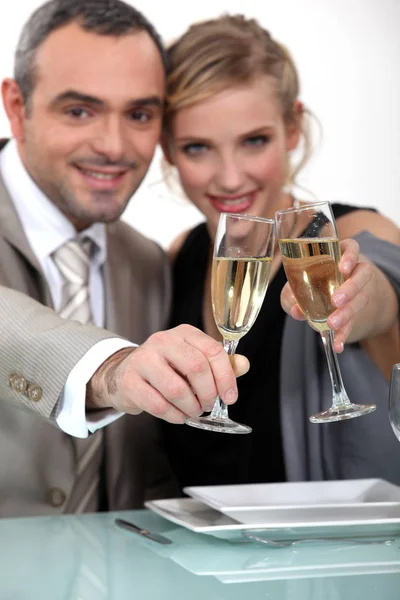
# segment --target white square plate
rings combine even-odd
[[[380,479],[361,479],[359,480],[350,480],[269,484],[191,487],[185,488],[185,493],[236,520],[241,523],[257,526],[261,523],[270,527],[285,527],[315,525],[336,522],[376,521],[396,519],[400,519],[400,487]]]
[[[268,519],[269,515],[261,521],[250,524],[241,523],[197,500],[186,498],[158,500],[145,502],[145,506],[167,520],[197,533],[201,533],[223,539],[243,541],[243,531],[249,531],[258,530],[257,534],[275,540],[334,537],[339,538],[363,536],[373,537],[384,536],[392,537],[400,534],[400,513],[397,507],[388,507],[388,511],[394,514],[379,518],[361,517],[342,519],[340,513],[330,516],[324,520],[311,520],[309,515],[301,522],[292,522],[292,520],[272,521]]]

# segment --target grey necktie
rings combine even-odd
[[[89,281],[90,259],[95,245],[89,238],[68,241],[53,253],[53,259],[63,279],[62,300],[59,315],[64,318],[78,321],[85,324],[92,322],[92,317],[89,299]],[[75,483],[64,511],[70,513],[93,512],[99,509],[99,496],[100,472],[102,459],[103,437],[102,431],[100,430],[86,439],[72,438],[76,454],[77,467]]]

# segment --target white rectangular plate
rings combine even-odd
[[[264,520],[250,524],[241,523],[197,500],[185,498],[149,501],[144,505],[169,521],[195,532],[210,535],[224,539],[243,539],[242,532],[252,530],[262,530],[263,537],[282,540],[321,537],[389,536],[400,535],[400,512],[397,507],[386,507],[392,514],[379,519],[366,516],[353,515],[353,518],[342,519],[339,511],[332,519],[332,515],[324,520],[310,520],[309,515],[303,522],[279,521]]]
[[[317,525],[336,522],[365,522],[400,519],[400,487],[380,479],[352,480],[267,484],[191,487],[185,488],[185,493],[240,522],[255,526],[261,524],[276,527],[283,527]]]
[[[255,542],[233,543],[207,535],[200,535],[186,528],[173,525],[166,533],[173,543],[168,546],[153,545],[152,550],[158,554],[168,558],[194,574],[201,576],[213,576],[225,583],[253,581],[330,577],[369,574],[400,573],[400,554],[398,550],[400,538],[395,538],[391,541],[363,545],[356,542],[344,541],[339,539],[329,543],[307,544],[275,549]],[[182,501],[190,508],[194,501]],[[281,598],[281,591],[274,598]],[[300,593],[297,597],[304,596]]]

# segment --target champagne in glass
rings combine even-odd
[[[253,258],[233,258],[219,257],[213,259],[212,272],[212,300],[213,312],[216,324],[223,338],[234,341],[238,340],[246,334],[252,326],[261,307],[268,284],[272,259],[268,257],[259,259]]]
[[[310,417],[311,422],[319,423],[343,420],[364,415],[375,410],[376,405],[357,405],[350,402],[344,387],[337,357],[333,349],[333,334],[327,323],[327,319],[335,310],[331,298],[343,281],[339,268],[341,254],[335,221],[329,202],[321,202],[276,212],[277,232],[282,259],[287,278],[296,299],[311,327],[320,332],[325,350],[332,386],[333,399],[331,408]]]
[[[239,341],[251,328],[257,317],[263,302],[269,281],[274,243],[274,220],[244,215],[221,213],[214,246],[211,282],[211,290],[213,314],[218,329],[222,335],[224,350],[233,357]],[[251,427],[229,420],[227,407],[218,396],[210,415],[186,419],[187,424],[198,428],[226,433],[242,434],[251,432]]]
[[[326,320],[335,309],[331,302],[332,295],[343,282],[342,276],[339,270],[340,252],[339,240],[335,238],[316,239],[311,237],[302,239],[286,239],[280,240],[280,249],[285,270],[293,292],[311,326],[318,331],[330,330]]]

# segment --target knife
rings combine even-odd
[[[146,538],[163,545],[167,545],[172,543],[172,540],[162,535],[157,533],[153,533],[147,530],[148,529],[141,528],[134,524],[125,520],[117,518],[115,520],[115,524],[120,527],[126,529],[130,531],[138,534]]]

